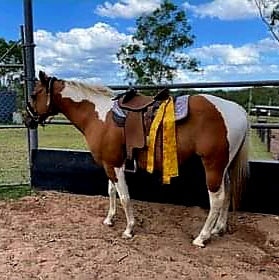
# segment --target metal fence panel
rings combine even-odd
[[[8,123],[12,122],[13,118],[13,114],[16,110],[16,92],[10,91],[1,92],[0,93],[0,123]]]

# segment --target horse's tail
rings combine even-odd
[[[229,174],[232,199],[232,208],[234,212],[240,205],[241,198],[244,192],[246,186],[248,175],[248,127],[243,141],[238,151],[229,168]]]

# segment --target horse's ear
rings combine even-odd
[[[39,71],[39,78],[41,83],[45,85],[47,84],[48,78],[48,77],[45,72],[41,71]]]

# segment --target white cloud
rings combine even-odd
[[[257,49],[261,52],[274,52],[278,53],[279,47],[279,45],[277,41],[271,38],[266,38],[261,40],[255,44],[254,45],[252,44],[253,47]]]
[[[135,33],[137,29],[135,28],[137,27],[128,27],[126,28],[127,32],[128,32],[132,34]]]
[[[257,16],[257,9],[253,1],[245,0],[214,0],[208,3],[197,5],[190,5],[187,1],[184,5],[186,9],[193,11],[196,16],[203,17],[214,17],[218,18],[222,20],[229,20],[242,19],[251,18]]]
[[[87,79],[91,81],[98,81],[119,83],[117,73],[119,69],[116,57],[116,53],[121,45],[130,41],[132,37],[123,33],[119,33],[116,29],[105,23],[98,23],[93,26],[88,28],[76,28],[72,29],[68,32],[51,33],[44,30],[39,30],[35,32],[36,56],[37,70],[42,68],[50,74],[54,74],[62,78],[73,78]]]
[[[194,49],[189,52],[190,55],[199,59],[202,63],[201,67],[202,71],[197,73],[193,73],[179,70],[176,82],[190,82],[213,81],[249,80],[278,79],[279,71],[278,44],[274,40],[267,38],[254,43],[247,44],[237,47],[227,44],[215,44]]]
[[[228,44],[215,44],[194,49],[190,51],[191,55],[197,58],[204,63],[210,63],[214,62],[220,64],[235,65],[256,64],[259,62],[260,54],[256,49],[251,46],[234,47]]]
[[[52,33],[45,30],[39,30],[35,32],[36,54],[36,70],[42,69],[51,75],[55,75],[60,78],[71,79],[76,79],[93,83],[114,84],[123,84],[125,76],[116,57],[117,50],[119,49],[120,45],[131,42],[131,36],[120,32],[108,24],[98,23],[88,28],[75,28],[65,32]],[[278,79],[279,73],[279,68],[278,45],[274,40],[267,38],[254,43],[246,44],[236,47],[229,44],[215,44],[191,49],[186,56],[189,55],[198,58],[202,63],[201,67],[203,71],[199,73],[193,73],[182,70],[178,72],[176,82],[220,81],[233,80]]]
[[[277,79],[279,72],[279,66],[274,64],[268,65],[220,65],[217,64],[213,65],[209,65],[203,66],[203,71],[199,72],[191,72],[179,71],[175,82],[181,83],[194,82],[207,82],[230,81],[253,80],[260,80]]]
[[[95,12],[100,15],[112,18],[131,18],[139,16],[145,13],[147,13],[151,12],[160,6],[161,0],[152,0],[154,1],[146,0],[119,0],[117,3],[113,4],[112,3],[107,1],[103,4],[102,5],[98,5]]]

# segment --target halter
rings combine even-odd
[[[55,109],[53,105],[53,92],[54,82],[58,79],[55,77],[49,77],[46,84],[47,103],[46,104],[47,108],[46,112],[40,115],[34,110],[30,102],[27,102],[26,109],[27,113],[32,120],[38,124],[44,124],[48,116],[55,115],[58,113]]]

